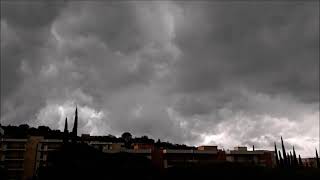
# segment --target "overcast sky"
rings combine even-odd
[[[190,145],[211,144],[227,149],[242,145],[251,148],[254,144],[257,149],[273,149],[273,141],[279,142],[282,135],[288,148],[294,144],[299,154],[306,156],[314,156],[314,148],[318,147],[319,133],[319,1],[268,3],[241,3],[164,1],[151,2],[141,1],[124,1],[116,3],[77,1],[46,4],[36,0],[31,3],[16,2],[12,3],[1,1],[1,123],[5,125],[18,125],[24,123],[34,126],[43,125],[62,130],[65,117],[69,117],[69,125],[73,123],[73,113],[77,103],[79,110],[79,132],[100,135],[114,134],[118,136],[126,130],[137,136],[145,135],[157,139]]]

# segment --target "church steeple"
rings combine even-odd
[[[77,137],[77,133],[78,119],[78,111],[76,106],[75,115],[74,124],[72,132],[72,136],[74,141],[75,141]]]
[[[68,125],[67,116],[65,120],[64,133],[68,133]]]
[[[68,142],[68,133],[69,135],[68,126],[67,118],[66,116],[65,123],[64,131],[63,135],[64,137],[63,138],[63,142],[66,143]]]

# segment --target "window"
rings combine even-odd
[[[25,143],[10,142],[7,144],[7,149],[25,149]]]
[[[7,159],[23,159],[24,157],[24,152],[18,151],[15,151],[11,152],[6,152],[5,157]]]

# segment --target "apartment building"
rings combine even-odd
[[[317,167],[317,163],[316,158],[302,158],[302,162],[303,166],[308,167],[316,168]]]
[[[185,150],[173,149],[165,149],[160,152],[163,163],[163,168],[178,167],[182,167],[189,166],[193,164],[206,164],[216,162],[224,161],[225,159],[225,155],[224,151],[217,149],[217,146],[201,146],[196,149]]]
[[[153,150],[155,148],[154,144],[146,143],[135,143],[132,145],[133,149],[149,149]]]
[[[15,180],[32,178],[35,174],[40,166],[41,165],[47,165],[47,160],[48,154],[53,151],[58,150],[62,144],[62,140],[49,139],[45,139],[41,136],[30,136],[29,138],[23,139],[2,138],[0,146],[0,154],[1,164],[7,171],[8,179],[15,179]]]
[[[7,169],[7,173],[8,179],[22,179],[24,175],[25,159],[26,152],[27,148],[26,147],[27,143],[27,139],[3,139],[2,137],[0,147],[0,155],[1,165],[5,168]]]
[[[43,166],[47,166],[50,161],[48,158],[53,152],[58,150],[61,149],[63,142],[63,140],[57,139],[41,139],[38,144],[37,146],[36,159],[34,171],[34,174],[37,174],[39,167]]]
[[[248,164],[252,164],[267,167],[272,167],[276,164],[274,164],[275,160],[274,151],[260,150],[247,151],[247,147],[235,147],[234,150],[230,150],[226,151],[226,161],[239,163]]]

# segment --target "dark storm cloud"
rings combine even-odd
[[[282,4],[278,5],[270,4],[250,4],[232,5],[228,4],[220,5],[209,3],[207,7],[184,4],[184,18],[178,22],[176,42],[183,53],[184,61],[177,61],[176,68],[173,72],[176,83],[173,87],[175,92],[179,92],[183,94],[174,105],[174,109],[189,122],[190,129],[201,132],[213,133],[215,129],[206,127],[214,127],[221,122],[227,121],[234,122],[237,117],[228,117],[222,110],[226,109],[234,114],[245,112],[247,117],[256,117],[255,121],[260,122],[262,117],[258,115],[266,115],[270,117],[288,118],[292,121],[300,122],[305,118],[302,111],[308,111],[309,113],[318,112],[319,90],[319,46],[318,42],[319,36],[319,19],[317,15],[320,11],[312,4]],[[248,139],[262,135],[262,131],[253,131],[252,133],[248,132],[243,139]],[[282,134],[275,128],[268,131],[278,135]],[[198,118],[202,123],[197,123],[200,128],[195,126]],[[237,133],[230,131],[229,136]],[[317,119],[313,119],[313,124],[317,123]],[[266,146],[273,141],[269,141]],[[273,136],[274,140],[278,137]]]
[[[6,113],[12,114],[14,119],[28,119],[31,117],[35,117],[35,114],[39,109],[43,103],[40,101],[45,101],[45,94],[34,94],[32,90],[28,90],[25,86],[32,86],[33,82],[24,82],[29,78],[30,74],[36,74],[41,67],[44,61],[41,56],[40,50],[45,48],[50,26],[53,21],[59,14],[60,9],[63,7],[63,4],[55,4],[43,2],[30,3],[24,2],[6,2],[1,2],[1,113],[2,117],[6,117]]]
[[[183,11],[185,16],[180,25],[178,24],[176,41],[184,53],[184,60],[177,64],[178,72],[177,71],[178,83],[177,88],[184,92],[187,91],[209,91],[222,88],[228,84],[240,84],[252,89],[269,94],[285,93],[289,93],[295,96],[299,99],[315,102],[319,100],[318,88],[319,66],[318,56],[319,42],[318,44],[319,34],[317,30],[319,26],[318,9],[312,3],[308,4],[302,4],[288,3],[276,5],[272,3],[264,5],[263,3],[244,4],[236,5],[228,4],[218,5],[213,2],[206,7],[187,4]],[[192,28],[196,25],[196,31]]]
[[[20,66],[23,60],[25,59],[30,62],[35,62],[31,67],[37,69],[39,63],[39,58],[36,57],[39,50],[45,43],[44,37],[48,36],[47,29],[50,24],[59,13],[60,6],[56,4],[38,2],[34,3],[21,2],[17,3],[1,2],[1,68],[2,77],[0,82],[4,85],[1,86],[1,95],[3,98],[2,94],[6,95],[14,90],[22,79],[24,75],[17,70]]]
[[[33,2],[12,2],[6,1],[1,3],[1,18],[6,20],[10,25],[17,27],[21,27],[24,29],[35,29],[44,27],[50,25],[59,13],[61,9],[64,5],[64,3],[52,3],[43,1]]]
[[[10,67],[4,63],[5,69],[12,69],[13,74],[23,79],[27,83],[22,83],[13,78],[6,78],[9,83],[13,82],[20,86],[15,89],[21,89],[39,97],[33,101],[22,97],[25,101],[21,104],[13,103],[21,98],[16,98],[17,90],[9,92],[14,94],[10,100],[7,96],[3,98],[2,114],[8,114],[9,109],[14,110],[17,106],[32,107],[46,103],[63,103],[63,99],[70,99],[69,94],[78,89],[85,97],[94,98],[94,102],[89,105],[101,108],[114,91],[119,91],[133,86],[146,85],[155,75],[155,70],[163,64],[167,64],[168,59],[173,55],[172,50],[167,48],[171,44],[166,42],[166,31],[154,32],[146,31],[142,25],[155,24],[152,28],[163,29],[161,23],[163,23],[162,17],[157,17],[162,11],[154,12],[150,11],[148,6],[140,7],[129,4],[119,4],[115,5],[105,4],[88,4],[84,3],[74,4],[67,4],[67,9],[60,12],[52,22],[46,23],[44,27],[36,28],[28,34],[33,36],[23,36],[23,25],[19,28],[8,23],[6,19],[1,19],[4,26],[2,36],[6,38],[1,47],[3,51],[8,52],[12,49],[17,50],[16,46],[26,41],[20,42],[20,38],[12,42],[8,33],[15,33],[29,41],[37,39],[43,44],[29,43],[22,47],[23,51],[18,53],[19,57],[15,59],[16,64]],[[24,118],[8,116],[1,116],[4,121],[17,123],[33,121],[31,117]],[[139,10],[154,16],[150,19],[144,18],[142,14],[138,14]],[[10,63],[10,57],[6,56],[1,59]],[[81,103],[77,97],[71,100]],[[158,10],[157,6],[150,4],[152,8]],[[34,53],[33,57],[28,55],[29,52]],[[39,84],[31,87],[32,82]],[[158,18],[157,22],[152,22],[154,18]],[[10,77],[10,73],[6,73],[5,77]],[[4,82],[2,87],[9,87]],[[20,5],[13,11],[18,11]],[[136,29],[134,32],[130,27]],[[134,47],[139,49],[134,51]],[[106,12],[110,13],[107,17]],[[131,50],[127,49],[127,45]]]
[[[84,2],[56,3],[17,3],[1,2],[1,123],[8,124],[28,123],[32,125],[48,125],[53,128],[62,128],[65,116],[72,118],[74,105],[78,104],[80,116],[80,132],[99,134],[106,134],[110,133],[118,135],[124,131],[129,131],[138,136],[146,134],[151,137],[172,141],[176,143],[201,144],[215,144],[229,148],[236,145],[255,145],[262,148],[272,148],[272,144],[281,134],[292,144],[305,143],[304,153],[308,154],[317,142],[317,129],[312,125],[318,120],[319,92],[319,9],[318,2],[304,3],[240,3],[204,2],[198,3],[176,2],[140,2],[106,3],[98,1],[93,3]]]

